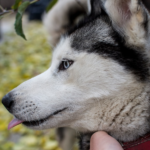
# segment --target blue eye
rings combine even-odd
[[[71,60],[63,60],[60,65],[59,68],[59,70],[67,70],[73,63],[73,61]]]
[[[64,61],[63,66],[64,64],[64,69],[68,69],[70,66],[70,65],[69,61]]]

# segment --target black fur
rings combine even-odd
[[[88,16],[85,16],[83,20],[80,21],[77,25],[72,27],[73,28],[69,28],[69,29],[66,34],[68,35],[66,36],[69,36],[75,32],[75,31],[80,29],[86,25],[84,24],[87,24],[99,17],[101,16],[99,15],[92,15]]]
[[[98,9],[100,9],[99,13],[97,12],[98,13],[93,12],[89,15],[85,16],[80,22],[79,21],[77,25],[72,27],[73,28],[69,28],[66,34],[68,35],[68,36],[72,34],[77,30],[81,29],[83,27],[87,24],[93,21],[94,20],[95,20],[100,17],[102,16],[106,16],[106,15],[105,11],[101,8]]]
[[[110,58],[118,62],[122,65],[129,71],[133,73],[135,75],[141,80],[146,80],[149,76],[149,70],[147,62],[146,57],[145,57],[138,51],[126,47],[121,45],[115,46],[113,46],[113,45],[100,42],[98,43],[97,43],[92,46],[92,50],[87,51],[89,52],[93,52],[93,51],[99,54],[107,59],[108,58]]]
[[[90,150],[90,140],[93,133],[90,133],[86,134],[81,134],[79,138],[79,149],[82,150]]]
[[[97,15],[101,13],[101,4],[100,0],[90,0],[91,4],[91,14],[93,15]]]

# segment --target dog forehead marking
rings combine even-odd
[[[60,41],[56,47],[54,51],[53,57],[55,58],[56,57],[60,59],[60,58],[69,56],[70,55],[77,53],[79,53],[80,52],[75,50],[85,50],[87,46],[88,47],[90,48],[92,44],[97,42],[99,41],[112,44],[113,45],[117,45],[116,41],[115,40],[111,35],[112,29],[110,25],[104,20],[107,18],[102,18],[99,20],[95,20],[94,24],[93,26],[93,22],[91,22],[86,26],[80,30],[80,29],[74,32],[72,33],[74,34],[62,36],[61,40]],[[100,21],[100,25],[99,23]]]
[[[84,24],[84,21],[80,28],[74,29],[70,35],[71,39],[71,46],[78,49],[84,49],[84,45],[87,46],[97,42],[98,41],[109,43],[116,45],[117,44],[114,38],[113,37],[112,32],[112,28],[110,24],[110,22],[108,18],[103,16],[100,16],[91,21]],[[84,41],[83,43],[81,42]],[[86,40],[86,44],[85,42]]]

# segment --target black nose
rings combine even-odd
[[[7,94],[3,97],[2,102],[4,106],[5,106],[8,111],[11,111],[11,108],[14,102],[10,95],[8,94]]]

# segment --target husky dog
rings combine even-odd
[[[13,114],[15,118],[9,125],[9,129],[21,123],[28,127],[38,130],[47,129],[55,127],[70,127],[81,133],[80,150],[89,150],[89,143],[92,133],[102,130],[105,131],[118,140],[124,142],[132,141],[150,131],[150,105],[149,101],[150,95],[150,78],[149,66],[150,32],[150,17],[148,11],[140,0],[87,0],[88,5],[89,15],[73,29],[71,30],[61,38],[59,43],[54,50],[52,61],[50,68],[40,75],[23,83],[9,93],[3,98],[2,102],[9,112]]]

